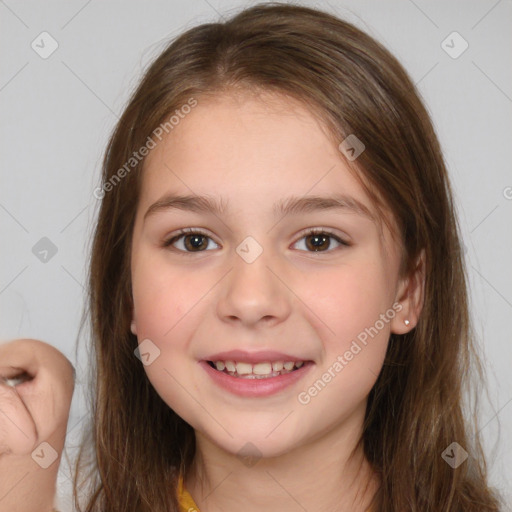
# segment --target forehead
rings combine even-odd
[[[191,192],[192,184],[210,191],[215,190],[221,185],[224,191],[232,189],[240,195],[244,190],[268,196],[282,187],[303,194],[311,190],[317,194],[322,188],[331,189],[338,184],[338,191],[356,193],[361,200],[366,195],[346,167],[346,163],[318,117],[297,100],[285,96],[273,94],[239,94],[229,95],[225,94],[216,97],[200,98],[196,107],[179,122],[148,155],[144,164],[143,193],[153,195],[159,193],[164,182],[181,187],[183,192]]]

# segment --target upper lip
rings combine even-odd
[[[309,360],[280,352],[274,351],[247,352],[242,350],[232,350],[230,351],[221,352],[207,357],[205,361],[210,361],[214,362],[221,361],[228,361],[245,362],[253,364],[264,362],[282,361],[287,362],[307,361]]]

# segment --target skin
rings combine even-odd
[[[367,217],[348,211],[320,211],[274,218],[271,207],[283,197],[344,192],[374,210],[370,200],[315,117],[298,102],[279,96],[228,95],[200,102],[147,157],[134,230],[132,250],[133,316],[132,330],[140,342],[149,337],[161,353],[144,371],[162,399],[195,429],[197,451],[193,466],[184,483],[202,512],[242,510],[249,512],[265,509],[286,511],[309,510],[364,511],[378,483],[361,451],[352,452],[361,434],[367,398],[382,366],[390,333],[404,333],[415,327],[421,309],[423,280],[420,273],[405,277],[399,276],[400,251],[390,232]],[[232,349],[281,351],[315,363],[308,376],[280,393],[264,398],[241,398],[216,386],[197,362],[214,353]],[[370,327],[397,302],[402,308],[309,404],[300,404],[297,396],[319,379],[365,328]],[[142,221],[147,208],[169,192],[224,197],[229,211],[221,216],[175,210],[160,211]],[[348,248],[329,238],[321,253],[313,250],[301,231],[319,226],[352,243]],[[202,251],[184,245],[185,238],[176,239],[174,246],[163,247],[163,243],[181,228],[202,228],[208,234]],[[250,265],[236,253],[236,247],[249,235],[261,245],[263,253]],[[248,441],[257,447],[259,459],[253,466],[243,464],[237,454]]]
[[[57,476],[66,434],[67,425],[74,386],[74,371],[70,362],[60,351],[48,344],[34,339],[20,339],[0,344],[0,510],[12,512],[43,512],[52,510],[55,501]],[[10,378],[20,375],[24,370],[33,378],[13,388],[5,384],[3,378]],[[55,455],[43,442],[48,443],[57,454],[54,460]]]

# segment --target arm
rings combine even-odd
[[[53,508],[55,498],[57,474],[64,445],[70,406],[74,387],[74,371],[72,365],[62,353],[50,345],[32,338],[0,343],[0,512],[50,512]]]

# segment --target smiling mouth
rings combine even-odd
[[[266,362],[254,364],[231,361],[208,361],[209,365],[216,370],[236,378],[249,379],[266,379],[275,377],[296,371],[303,366],[312,362],[308,361],[284,362],[279,361],[273,362]]]

